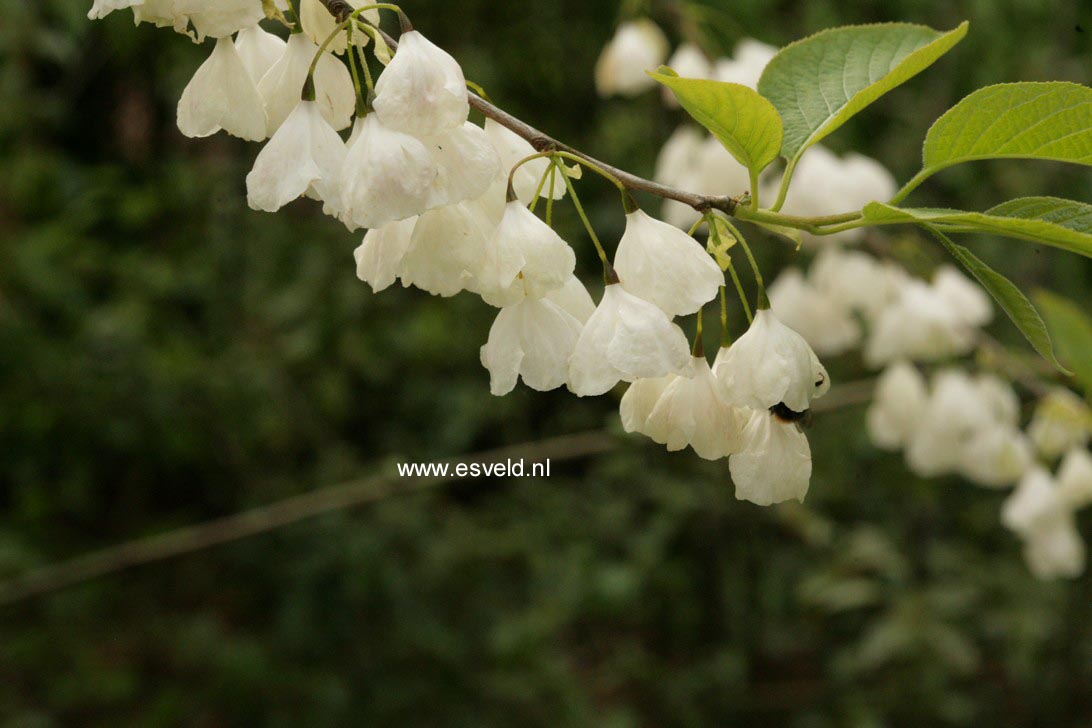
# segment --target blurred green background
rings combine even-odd
[[[1092,578],[1040,584],[1026,572],[1018,541],[997,523],[1002,495],[955,479],[922,481],[867,443],[860,406],[820,415],[810,432],[816,469],[806,505],[764,509],[734,500],[725,462],[709,463],[631,438],[610,455],[555,465],[553,478],[465,482],[301,522],[277,531],[0,608],[0,725],[373,726],[1092,725]],[[351,252],[360,241],[303,201],[274,216],[248,210],[243,179],[258,149],[229,138],[184,140],[173,125],[179,93],[210,48],[146,25],[134,30],[128,11],[94,24],[84,17],[91,0],[0,1],[0,580],[114,543],[232,513],[411,461],[421,461],[593,428],[618,429],[615,400],[527,391],[493,399],[477,356],[495,312],[470,295],[443,300],[398,287],[377,296],[355,278]],[[932,120],[963,95],[988,82],[1058,79],[1089,83],[1092,20],[1087,3],[1017,0],[707,1],[655,4],[654,18],[678,40],[681,27],[726,52],[745,35],[778,45],[835,24],[905,19],[947,29],[969,18],[971,35],[933,68],[877,103],[830,139],[830,146],[877,156],[903,181],[917,169],[922,138]],[[454,54],[501,105],[570,143],[649,175],[658,146],[681,119],[651,94],[635,100],[597,101],[590,71],[618,16],[615,2],[406,1],[416,26]],[[913,198],[975,209],[1028,193],[1092,200],[1086,169],[995,162],[946,171]],[[1042,247],[982,238],[969,244],[1027,290],[1046,285],[1086,305],[1092,286],[1090,261]],[[612,189],[590,179],[581,187],[605,240],[616,241],[623,220]],[[594,255],[565,204],[559,222],[581,256],[584,279],[595,281]],[[870,377],[855,353],[828,363],[837,382]],[[760,245],[768,277],[792,258],[784,245]],[[1019,347],[1018,333],[1001,320],[990,331]],[[926,259],[941,259],[928,241],[913,237]]]

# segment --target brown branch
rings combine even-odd
[[[495,121],[524,139],[538,152],[552,150],[568,152],[604,170],[618,179],[627,189],[645,192],[666,199],[676,200],[692,207],[701,213],[716,208],[732,216],[737,206],[737,201],[734,197],[702,195],[669,186],[636,175],[604,162],[565,144],[537,129],[474,93],[469,91],[470,105],[486,117]],[[345,0],[319,0],[338,22],[343,22],[355,9]],[[393,51],[397,49],[397,40],[378,27],[377,31]]]

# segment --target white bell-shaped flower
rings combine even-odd
[[[756,90],[758,82],[765,67],[777,52],[777,48],[753,39],[745,38],[738,42],[734,50],[733,57],[729,59],[720,59],[715,65],[713,73],[715,79],[722,82],[736,83]]]
[[[344,143],[323,117],[318,104],[312,101],[302,101],[257,156],[253,169],[247,176],[248,202],[253,209],[274,212],[304,194],[336,206],[340,204],[338,184],[345,157]]]
[[[1078,509],[1092,504],[1092,456],[1085,448],[1074,448],[1067,453],[1062,461],[1057,474],[1058,495],[1063,502],[1073,509]]]
[[[923,477],[931,477],[956,471],[960,466],[966,446],[976,434],[995,423],[992,410],[976,383],[964,372],[959,370],[944,370],[934,377],[932,391],[921,419],[911,436],[906,452],[907,463],[914,472]]]
[[[570,389],[579,396],[591,396],[605,393],[620,381],[632,381],[643,378],[657,378],[683,369],[689,363],[690,355],[685,335],[660,308],[626,291],[620,284],[614,283],[606,286],[602,300],[584,327],[570,363]]]
[[[619,410],[620,417],[624,431],[628,433],[644,433],[647,420],[649,416],[667,387],[680,375],[676,373],[671,373],[662,377],[641,379],[635,380],[627,389],[621,400]]]
[[[552,390],[565,384],[568,376],[568,365],[582,328],[579,321],[559,306],[547,299],[535,299],[527,298],[514,305],[501,309],[490,331],[488,342],[481,349],[481,361],[490,373],[492,395],[503,396],[514,389],[518,376],[531,388],[540,391]]]
[[[1001,522],[1005,527],[1022,536],[1028,536],[1036,531],[1044,531],[1051,528],[1059,521],[1072,517],[1072,511],[1059,497],[1057,486],[1047,471],[1037,466],[1031,468],[1020,481],[1017,487],[1002,505]]]
[[[817,255],[809,270],[809,281],[816,288],[853,311],[861,313],[868,321],[875,321],[881,312],[899,298],[903,284],[908,277],[905,271],[896,264],[880,260],[859,251],[849,251],[836,247],[826,247]]]
[[[1052,527],[1032,532],[1026,537],[1024,554],[1029,568],[1038,579],[1074,578],[1084,573],[1086,556],[1084,543],[1073,519],[1069,518],[1057,521]]]
[[[300,98],[311,65],[319,48],[303,33],[290,34],[283,54],[262,78],[258,85],[258,90],[264,100],[269,134],[273,134],[285,120]],[[339,131],[350,126],[356,105],[356,95],[350,74],[346,66],[330,53],[324,53],[318,63],[313,77],[317,103],[327,121],[334,129]]]
[[[157,27],[172,27],[176,32],[187,34],[190,21],[189,17],[176,9],[177,0],[145,0],[132,5],[135,24],[148,23],[153,24]]]
[[[231,135],[251,141],[263,141],[266,137],[266,119],[262,99],[252,78],[245,67],[235,45],[230,37],[222,37],[216,41],[213,52],[197,71],[183,92],[177,108],[177,123],[180,131],[187,137],[198,138],[210,136],[222,129]]]
[[[896,450],[905,447],[919,426],[925,412],[928,399],[928,389],[924,378],[916,368],[903,360],[889,366],[879,378],[873,401],[866,414],[867,429],[871,440],[877,447],[888,450]]]
[[[812,466],[810,446],[806,437],[795,423],[782,421],[777,415],[765,410],[754,410],[741,434],[739,451],[731,455],[729,463],[731,476],[736,488],[736,498],[764,506],[795,499],[802,502],[809,488]]]
[[[437,173],[436,164],[427,147],[417,138],[389,128],[373,112],[356,121],[359,131],[348,150],[340,184],[347,222],[362,228],[377,228],[393,221],[420,215],[428,209]]]
[[[772,309],[780,320],[793,330],[798,332],[819,355],[834,356],[857,346],[862,336],[860,325],[849,310],[836,299],[821,292],[810,284],[798,270],[790,268],[783,271],[767,290]]]
[[[143,3],[145,0],[95,0],[88,14],[88,18],[94,20],[104,18],[114,11],[129,8]]]
[[[1092,413],[1081,399],[1067,388],[1053,388],[1038,403],[1033,417],[1028,429],[1028,434],[1039,453],[1049,460],[1055,459],[1074,447],[1084,447],[1089,439],[1089,428],[1092,421]]]
[[[256,86],[266,74],[284,54],[287,43],[279,37],[264,30],[259,23],[239,32],[235,39],[236,49],[243,64]]]
[[[204,37],[221,38],[229,37],[241,29],[251,27],[266,17],[262,3],[251,0],[173,0],[175,13],[187,16],[192,24],[198,41],[203,41]]]
[[[1006,487],[1018,481],[1034,465],[1034,454],[1030,443],[1020,430],[1003,424],[994,424],[978,431],[968,442],[962,453],[959,470],[966,478],[979,485],[996,488]]]
[[[299,0],[299,18],[302,30],[315,44],[322,44],[336,28],[337,22],[334,17],[319,0]],[[343,31],[326,47],[333,53],[342,54],[348,49],[347,34]],[[379,9],[365,10],[359,17],[378,27],[380,20]],[[369,36],[364,32],[354,28],[353,42],[363,47],[368,44]],[[356,9],[372,3],[368,0],[347,0],[349,4]]]
[[[950,265],[943,265],[935,272],[932,285],[940,298],[946,302],[963,322],[971,326],[984,326],[992,320],[993,310],[989,297],[982,288]]]
[[[732,344],[717,372],[729,402],[763,411],[781,403],[794,412],[803,413],[809,409],[811,401],[825,394],[830,386],[829,376],[808,344],[800,335],[779,321],[770,309],[756,311],[753,322],[747,332]]]
[[[468,121],[456,128],[424,140],[433,158],[437,172],[433,182],[428,204],[429,208],[441,206],[478,198],[486,192],[497,177],[500,170],[499,157],[483,129]]]
[[[369,230],[365,236],[362,243],[354,252],[358,278],[370,285],[374,293],[378,293],[393,284],[401,273],[404,258],[411,246],[412,235],[417,219],[412,217],[404,220],[391,222],[382,227]]]
[[[656,82],[645,72],[655,70],[664,62],[669,50],[669,44],[664,34],[652,21],[643,18],[622,24],[600,54],[595,69],[595,83],[599,94],[604,97],[615,95],[634,96],[655,86]]]
[[[477,286],[475,275],[489,240],[499,221],[488,207],[479,201],[470,201],[431,210],[420,217],[415,225],[410,248],[403,260],[402,281],[405,286],[413,285],[434,295],[450,297],[465,289],[475,290]]]
[[[717,460],[738,451],[741,446],[741,433],[744,422],[742,411],[726,402],[705,356],[695,356],[686,375],[677,377],[667,385],[639,431],[675,452],[689,445],[699,457],[709,460]]]
[[[572,276],[575,266],[575,253],[553,229],[532,213],[518,199],[507,203],[503,217],[490,239],[482,257],[481,266],[476,272],[479,293],[488,304],[500,307],[513,305],[524,298],[539,298],[565,285]]]
[[[723,272],[701,245],[676,227],[655,219],[638,209],[627,214],[625,231],[616,251],[614,266],[627,291],[658,306],[670,316],[693,314],[705,303],[715,298],[724,280]]]
[[[386,126],[420,137],[430,137],[456,128],[466,122],[469,112],[468,92],[463,71],[455,59],[416,31],[402,33],[395,56],[380,77],[376,85],[375,111]]]
[[[581,324],[585,324],[594,312],[596,307],[594,302],[583,283],[574,274],[559,288],[548,293],[546,297],[574,316]]]
[[[522,160],[534,154],[535,150],[528,141],[490,118],[486,118],[483,129],[499,156],[502,169],[506,175]],[[549,169],[550,161],[544,157],[522,164],[515,172],[511,181],[519,199],[529,206],[533,201],[540,182]],[[560,172],[556,172],[552,186],[547,179],[542,188],[541,197],[563,198],[566,192],[565,182]]]
[[[872,367],[878,367],[899,359],[918,361],[935,361],[965,354],[974,347],[974,329],[968,326],[946,301],[927,285],[918,280],[908,280],[903,285],[898,300],[882,311],[874,325],[864,351],[865,363]]]

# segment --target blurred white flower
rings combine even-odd
[[[249,204],[253,209],[274,212],[293,200],[305,194],[324,201],[336,207],[341,206],[338,185],[345,156],[344,143],[322,116],[319,106],[315,102],[301,101],[257,156],[253,169],[246,178]]]
[[[570,389],[579,396],[591,396],[605,393],[620,381],[659,377],[682,370],[688,364],[690,357],[686,337],[660,308],[624,290],[621,284],[606,285],[602,299],[582,331],[570,364]]]
[[[858,345],[861,339],[861,328],[849,309],[843,306],[835,299],[819,291],[808,283],[798,269],[788,268],[783,271],[767,290],[772,309],[779,319],[802,336],[819,355],[830,356],[840,354]]]
[[[403,260],[411,245],[413,231],[417,218],[411,217],[403,220],[390,222],[383,226],[369,230],[365,236],[362,243],[354,252],[358,278],[370,285],[374,293],[378,293],[393,284],[401,273]]]
[[[423,140],[430,152],[436,165],[436,174],[429,199],[429,208],[477,198],[484,194],[498,175],[500,170],[499,157],[489,139],[481,127],[467,121],[458,127]]]
[[[931,477],[954,472],[960,467],[965,449],[975,435],[993,423],[993,415],[989,403],[983,398],[981,389],[964,371],[951,368],[934,375],[931,395],[918,425],[912,434],[905,455],[910,469],[922,477]]]
[[[884,309],[899,298],[903,284],[908,278],[906,272],[894,263],[879,260],[863,252],[845,250],[838,247],[826,247],[820,251],[810,267],[808,277],[813,286],[852,310],[860,313],[869,321],[874,321]]]
[[[1074,447],[1084,447],[1089,439],[1089,424],[1092,420],[1092,414],[1083,400],[1068,389],[1058,387],[1051,390],[1039,401],[1028,429],[1028,434],[1039,453],[1045,458],[1053,460]]]
[[[1074,578],[1083,574],[1085,566],[1085,545],[1072,518],[1059,521],[1051,528],[1033,532],[1026,537],[1024,555],[1030,569],[1038,579]]]
[[[740,450],[730,457],[730,473],[736,488],[736,497],[760,505],[769,505],[795,499],[802,502],[808,490],[812,468],[810,447],[806,437],[794,423],[783,422],[774,414],[765,410],[754,410],[741,434]]]
[[[675,452],[689,445],[699,457],[709,460],[717,460],[738,451],[741,446],[741,431],[745,422],[741,410],[730,405],[725,399],[705,357],[696,355],[692,360],[692,365],[685,375],[678,376],[666,386],[639,431]]]
[[[655,181],[672,186],[684,186],[684,180],[691,178],[695,170],[701,163],[704,141],[708,136],[694,126],[686,123],[675,130],[658,153],[654,176]]]
[[[264,30],[259,23],[240,31],[235,38],[235,45],[243,64],[256,86],[265,75],[285,53],[287,42],[275,35]]]
[[[267,131],[271,135],[279,128],[300,99],[311,64],[319,48],[301,32],[290,35],[282,55],[259,81],[258,89],[264,101],[268,126]],[[316,96],[315,100],[327,121],[337,131],[350,127],[356,106],[356,96],[351,77],[346,66],[329,53],[324,53],[317,64],[314,79]]]
[[[707,136],[700,152],[701,161],[696,180],[696,192],[711,195],[729,195],[736,196],[750,189],[750,177],[747,168],[732,156],[720,141],[712,136]]]
[[[575,266],[575,254],[568,244],[548,225],[532,213],[518,199],[507,203],[503,217],[490,239],[483,254],[481,266],[476,272],[478,292],[488,304],[500,307],[513,305],[524,298],[541,298],[551,291],[562,288],[572,277]]]
[[[212,54],[199,68],[183,92],[177,107],[177,125],[183,135],[193,138],[207,137],[221,130],[240,138],[251,141],[266,140],[266,119],[262,99],[252,78],[247,71],[231,38],[224,37],[217,40]]]
[[[982,288],[950,265],[942,265],[934,275],[932,285],[941,299],[951,306],[958,318],[968,325],[979,327],[984,326],[992,320],[993,312],[990,298]]]
[[[915,361],[935,361],[965,354],[974,347],[974,329],[966,324],[954,310],[934,289],[920,281],[911,279],[903,283],[897,300],[881,312],[873,327],[864,351],[865,362],[871,367],[879,367],[898,359],[907,359]]]
[[[514,305],[501,309],[490,331],[488,342],[481,349],[481,362],[490,372],[492,395],[502,396],[513,390],[520,376],[527,386],[538,391],[547,391],[562,386],[568,378],[568,364],[582,327],[580,322],[558,305],[547,299],[526,298]]]
[[[92,20],[104,18],[115,10],[120,10],[142,4],[145,0],[95,0],[89,12],[87,17]]]
[[[649,19],[640,19],[622,24],[600,54],[595,69],[595,82],[599,94],[604,97],[615,95],[633,96],[655,86],[656,82],[645,72],[655,70],[665,61],[669,48],[668,41],[661,30]]]
[[[1073,448],[1063,458],[1056,477],[1059,498],[1072,509],[1078,509],[1092,504],[1092,456],[1085,448]]]
[[[895,450],[905,447],[919,426],[925,412],[928,399],[928,392],[925,379],[915,367],[904,361],[898,361],[888,366],[879,378],[873,400],[866,414],[867,429],[871,440],[877,447],[888,450]]]
[[[1022,432],[1014,427],[998,423],[990,425],[978,431],[968,442],[962,454],[959,470],[966,478],[979,485],[997,488],[1009,486],[1018,481],[1034,465],[1034,454],[1030,443]]]
[[[1011,384],[993,374],[978,374],[974,380],[975,384],[984,403],[987,407],[995,424],[1003,425],[1009,427],[1017,427],[1020,419],[1020,400]]]
[[[718,265],[697,241],[677,228],[649,216],[640,209],[626,215],[626,227],[615,254],[614,266],[626,290],[638,297],[655,304],[671,316],[686,315],[696,312],[703,304],[716,297],[725,277]]]
[[[415,30],[401,34],[397,52],[376,83],[375,111],[386,126],[420,137],[429,137],[457,128],[467,121],[469,110],[469,98],[463,71],[454,58]]]
[[[740,41],[735,47],[733,57],[721,59],[716,62],[713,75],[717,81],[735,83],[755,89],[763,71],[773,57],[777,53],[777,49],[754,39],[747,38]]]
[[[1071,516],[1071,511],[1059,498],[1057,488],[1048,471],[1037,466],[1030,469],[1021,480],[1016,488],[1003,504],[1001,514],[1001,521],[1007,528],[1022,536],[1027,536],[1036,531],[1047,531],[1058,522]]]
[[[729,402],[764,412],[775,405],[783,404],[795,413],[803,413],[809,409],[811,401],[824,395],[830,388],[829,376],[811,348],[799,334],[782,323],[770,309],[758,310],[748,331],[730,346],[718,368],[718,376]]]
[[[336,28],[337,22],[334,17],[319,0],[299,0],[299,19],[302,31],[316,44],[322,44]],[[348,48],[347,34],[343,31],[326,47],[330,51],[337,54],[344,53]],[[379,26],[380,18],[379,9],[370,9],[362,13],[362,17],[373,25]],[[353,37],[354,43],[363,47],[369,42],[369,35],[358,29],[354,29]],[[346,0],[356,9],[372,3],[368,0]]]
[[[502,171],[506,176],[519,161],[535,153],[535,149],[526,140],[492,119],[486,118],[483,129],[500,157]],[[513,176],[513,186],[519,199],[527,205],[532,203],[540,181],[548,170],[550,162],[545,157],[528,162],[520,167]],[[542,189],[542,197],[563,198],[566,192],[566,186],[560,172],[556,172],[552,186],[547,182]]]

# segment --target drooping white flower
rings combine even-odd
[[[1008,528],[1019,535],[1027,536],[1033,532],[1046,530],[1053,526],[1057,521],[1071,516],[1071,510],[1059,498],[1057,487],[1049,472],[1037,466],[1030,469],[1021,480],[1014,491],[1003,504],[1001,514],[1001,522]]]
[[[570,363],[570,389],[579,396],[591,396],[605,393],[620,381],[632,381],[643,378],[656,378],[683,369],[691,358],[685,335],[660,308],[628,292],[618,283],[606,285],[602,300],[584,327]]]
[[[262,78],[258,85],[258,90],[264,100],[269,134],[274,133],[299,101],[312,62],[319,48],[301,32],[290,35],[283,54]],[[346,66],[329,53],[324,53],[317,64],[314,77],[316,101],[329,124],[337,131],[347,128],[351,123],[356,104],[356,96],[351,77]]]
[[[264,30],[259,23],[240,31],[235,38],[235,45],[243,64],[256,86],[267,73],[285,53],[286,43],[283,39]]]
[[[888,450],[896,450],[905,447],[919,426],[925,412],[928,399],[928,392],[925,379],[916,368],[903,360],[889,366],[879,378],[873,401],[866,414],[867,429],[871,440],[877,447]]]
[[[299,0],[299,18],[302,30],[315,44],[322,44],[336,28],[337,22],[334,17],[322,4],[319,0]],[[337,54],[343,54],[348,48],[347,34],[343,31],[327,46],[330,51]],[[361,17],[373,25],[378,25],[380,21],[379,9],[370,9],[363,12]],[[367,44],[370,37],[358,29],[354,29],[353,42],[363,47]],[[372,3],[368,0],[347,0],[356,9]]]
[[[713,72],[713,66],[702,50],[698,46],[687,42],[677,47],[668,60],[666,65],[675,71],[682,78],[707,79],[711,77]],[[665,103],[672,108],[678,107],[678,102],[671,90],[665,87],[662,91]]]
[[[437,173],[436,164],[427,147],[417,138],[389,128],[372,112],[356,122],[359,129],[348,150],[340,182],[344,212],[347,222],[362,228],[378,228],[390,222],[420,215],[429,209]]]
[[[175,13],[187,16],[192,24],[198,40],[202,41],[205,37],[220,38],[229,37],[239,30],[253,26],[265,18],[265,13],[261,3],[254,0],[173,0]]]
[[[412,217],[404,220],[390,222],[382,227],[369,230],[365,236],[362,243],[354,252],[358,278],[370,285],[374,293],[378,293],[393,284],[401,273],[403,260],[411,245],[413,230],[417,219]]]
[[[720,59],[715,65],[713,74],[716,80],[744,85],[752,89],[756,89],[758,82],[765,67],[777,52],[776,48],[754,39],[744,38],[735,47],[733,57],[729,59]]]
[[[405,286],[413,285],[432,294],[447,297],[466,289],[475,290],[477,285],[475,275],[489,240],[499,221],[486,204],[476,200],[434,209],[422,215],[415,224],[410,248],[403,260],[402,281]]]
[[[626,215],[626,228],[616,251],[614,265],[627,291],[658,306],[671,316],[691,314],[715,297],[724,281],[723,273],[701,245],[676,227],[655,219],[638,209]]]
[[[1035,576],[1040,579],[1075,578],[1083,573],[1085,566],[1085,545],[1073,519],[1069,518],[1058,521],[1053,527],[1034,532],[1026,537],[1024,555],[1030,569]]]
[[[247,71],[231,38],[223,37],[217,40],[212,54],[199,68],[183,92],[177,108],[177,123],[180,131],[187,137],[198,138],[210,136],[222,129],[231,135],[251,141],[263,141],[266,137],[266,119],[262,99],[253,80]]]
[[[376,83],[374,109],[386,126],[420,137],[430,137],[456,128],[466,122],[469,112],[469,99],[464,74],[457,61],[418,32],[410,31],[402,34],[396,54]]]
[[[490,372],[492,395],[501,396],[511,392],[520,376],[528,387],[540,391],[552,390],[565,384],[568,376],[568,364],[583,326],[579,321],[559,306],[547,299],[526,298],[514,305],[501,309],[490,331],[488,342],[481,349],[481,362]]]
[[[1092,414],[1085,403],[1075,393],[1063,388],[1053,388],[1038,403],[1033,417],[1028,429],[1028,433],[1036,448],[1043,457],[1053,460],[1074,447],[1084,447],[1089,439],[1089,424],[1092,420]]]
[[[881,312],[900,297],[902,285],[908,277],[904,270],[893,263],[882,261],[862,252],[847,250],[837,247],[825,247],[816,257],[809,270],[809,280],[813,286],[852,310],[860,313],[869,321],[875,321]]]
[[[982,288],[950,265],[943,265],[935,272],[932,285],[941,299],[947,303],[961,320],[971,326],[983,326],[989,323],[994,315],[989,297]]]
[[[1060,499],[1072,509],[1078,509],[1092,504],[1092,456],[1085,448],[1074,448],[1067,453],[1062,461],[1057,474],[1058,495]]]
[[[683,181],[689,178],[701,163],[703,146],[706,135],[693,125],[686,124],[678,127],[667,140],[657,156],[654,177],[655,181],[672,186],[682,186]]]
[[[802,502],[808,490],[812,468],[810,447],[806,437],[794,423],[783,422],[774,414],[765,410],[754,410],[741,434],[740,450],[729,457],[730,472],[735,485],[737,498],[765,506],[794,499]]]
[[[572,277],[575,266],[575,254],[553,229],[528,210],[518,199],[507,203],[503,217],[490,239],[482,257],[481,266],[476,272],[478,291],[488,304],[500,307],[513,305],[524,298],[539,298],[565,285]]]
[[[1002,424],[993,424],[982,429],[972,436],[962,453],[959,470],[966,478],[982,486],[998,488],[1008,486],[1018,481],[1034,464],[1034,456],[1030,443],[1021,431],[1013,427]]]
[[[1018,426],[1020,417],[1020,400],[1011,384],[997,376],[992,374],[979,374],[974,378],[974,382],[983,401],[987,408],[994,423],[1014,428]]]
[[[585,324],[594,312],[596,307],[584,284],[573,274],[561,288],[551,291],[546,297],[574,316],[581,324]]]
[[[741,446],[741,432],[744,424],[742,411],[726,402],[705,356],[694,356],[688,372],[668,383],[639,431],[675,452],[689,445],[699,457],[710,460],[717,460],[738,451]]]
[[[131,6],[142,4],[144,0],[95,0],[92,7],[88,13],[88,18],[92,20],[104,18],[113,11],[133,7]]]
[[[671,373],[661,377],[637,379],[628,387],[620,402],[619,411],[620,417],[624,431],[628,433],[644,433],[646,423],[649,417],[667,386],[681,375],[675,373]]]
[[[669,50],[668,42],[662,31],[650,20],[642,18],[622,24],[600,54],[595,69],[595,82],[599,94],[604,97],[615,95],[633,96],[655,86],[656,82],[645,73],[650,70],[656,70],[664,61]]]
[[[865,362],[871,367],[878,367],[898,359],[907,359],[915,361],[934,361],[964,354],[970,351],[974,344],[974,332],[932,288],[918,280],[907,280],[902,286],[898,300],[883,310],[874,325],[864,351]]]
[[[748,169],[732,156],[720,141],[712,136],[708,136],[703,143],[701,151],[701,159],[696,180],[696,192],[712,195],[738,195],[750,188],[750,179]]]
[[[134,19],[137,24],[144,23],[150,23],[158,27],[172,27],[177,33],[187,33],[190,21],[189,17],[177,9],[177,0],[145,0],[132,5]]]
[[[502,170],[506,175],[519,162],[535,153],[535,149],[523,138],[492,119],[486,118],[483,129],[500,157]],[[550,162],[545,158],[539,158],[526,163],[519,167],[513,176],[512,183],[517,196],[523,203],[528,205],[532,203],[540,182],[548,170]],[[562,199],[566,192],[566,186],[560,172],[556,172],[552,186],[548,180],[543,186],[541,196]]]
[[[966,446],[977,433],[994,423],[991,407],[976,384],[964,371],[952,369],[940,372],[934,377],[931,395],[918,425],[912,434],[906,452],[906,460],[912,471],[923,477],[931,477],[956,471],[960,466]]]
[[[437,170],[432,186],[428,204],[429,208],[461,202],[482,196],[499,174],[499,157],[482,128],[468,121],[456,128],[422,140],[429,149]]]
[[[335,206],[341,204],[338,186],[345,157],[344,143],[324,118],[317,102],[301,101],[258,155],[253,168],[247,177],[248,202],[253,209],[274,212],[293,200],[305,194]]]
[[[797,269],[790,268],[784,270],[767,290],[772,310],[788,327],[800,333],[818,354],[829,356],[840,354],[856,346],[861,341],[861,327],[849,310],[836,299],[820,291],[811,285]]]
[[[729,348],[717,373],[729,402],[763,411],[781,403],[797,414],[809,410],[811,401],[826,393],[830,386],[829,376],[811,348],[800,335],[779,321],[775,314],[767,308],[756,312],[750,329]]]

